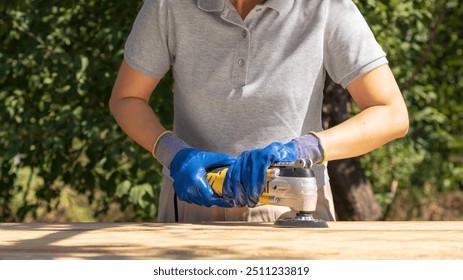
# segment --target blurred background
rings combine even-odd
[[[66,222],[155,221],[161,175],[160,166],[148,153],[132,141],[120,130],[109,111],[108,102],[117,71],[123,57],[123,46],[142,1],[114,1],[0,0],[0,222]],[[342,220],[463,220],[463,43],[461,39],[463,30],[463,7],[458,0],[443,1],[439,0],[356,0],[357,4],[385,51],[408,106],[410,117],[410,131],[407,137],[390,143],[360,158],[329,163],[338,218]],[[326,127],[336,124],[357,111],[344,90],[327,79],[325,92],[324,123]],[[172,123],[172,79],[169,73],[153,94],[151,104],[165,126],[170,128]]]

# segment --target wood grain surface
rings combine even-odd
[[[275,228],[271,224],[261,223],[219,222],[215,223],[191,224],[123,223],[17,224],[0,224],[0,259],[181,259],[185,260],[198,259],[354,259],[361,260],[376,259],[463,259],[463,222],[331,222],[328,229],[297,229]]]

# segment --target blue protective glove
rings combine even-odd
[[[294,161],[298,158],[298,155],[295,143],[292,141],[286,144],[276,142],[272,143],[266,147],[261,149],[256,149],[245,151],[237,158],[235,163],[230,166],[225,178],[222,193],[222,197],[228,200],[234,200],[236,205],[241,207],[246,206],[253,207],[258,203],[258,199],[262,194],[265,188],[266,174],[268,168],[273,162]]]
[[[219,167],[231,165],[235,162],[235,158],[228,155],[201,151],[191,148],[185,148],[176,153],[170,164],[170,174],[174,181],[173,184],[175,191],[179,199],[187,202],[209,207],[214,205],[224,207],[232,207],[234,206],[232,201],[228,201],[214,193],[205,176],[207,171]]]
[[[315,163],[322,164],[325,160],[325,152],[318,137],[312,132],[294,139],[288,143],[284,144],[275,142],[262,149],[249,150],[242,153],[228,171],[223,186],[222,195],[225,199],[234,200],[236,205],[241,207],[246,206],[253,207],[258,203],[258,199],[262,194],[265,188],[266,172],[271,163],[287,161],[291,162],[300,158],[309,159]]]

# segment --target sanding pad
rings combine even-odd
[[[328,228],[328,224],[324,220],[316,219],[311,215],[299,215],[299,213],[296,217],[292,218],[285,218],[277,220],[274,224],[275,227],[296,228]]]

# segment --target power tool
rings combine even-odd
[[[313,162],[307,159],[299,159],[294,162],[283,162],[273,163],[267,171],[265,189],[259,199],[259,203],[289,207],[296,212],[296,216],[292,218],[286,218],[278,219],[274,224],[275,227],[319,228],[324,228],[328,227],[326,221],[314,218],[313,215],[316,209],[317,199],[317,191],[318,189],[315,176],[312,170]],[[207,172],[206,177],[208,181],[215,193],[222,196],[222,191],[223,185],[228,168],[222,167]]]

